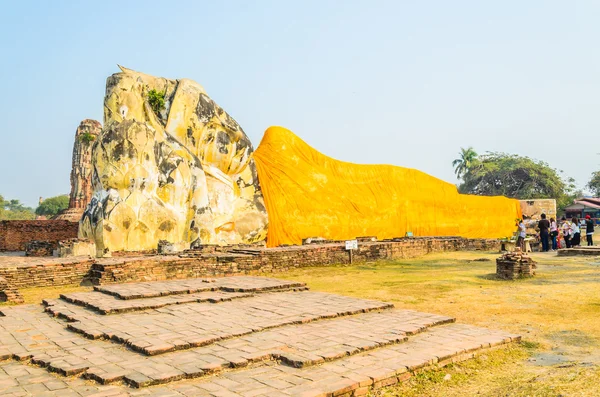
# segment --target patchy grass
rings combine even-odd
[[[523,341],[520,345],[507,350],[494,351],[476,359],[434,371],[428,371],[413,378],[407,384],[376,392],[375,396],[460,396],[471,395],[494,396],[600,396],[600,296],[598,289],[600,278],[600,258],[559,258],[549,253],[532,254],[538,264],[537,277],[510,281],[497,280],[494,273],[496,253],[458,252],[431,255],[416,259],[363,263],[351,265],[298,269],[276,277],[305,281],[314,290],[392,302],[397,307],[454,316],[459,322],[504,330],[522,335]]]

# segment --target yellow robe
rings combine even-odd
[[[361,165],[335,160],[318,152],[289,130],[281,127],[269,127],[253,155],[269,218],[267,246],[272,247],[284,244],[300,244],[304,237],[323,237],[329,239],[350,239],[360,236],[375,236],[381,239],[405,236],[406,232],[412,232],[414,236],[459,236],[471,238],[498,238],[510,236],[515,229],[515,220],[521,216],[519,200],[502,197],[489,197],[459,194],[455,185],[442,181],[418,170],[388,165]]]

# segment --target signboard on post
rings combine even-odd
[[[349,240],[345,241],[345,248],[346,250],[350,250],[357,249],[358,247],[358,243],[356,239],[354,240]]]
[[[345,248],[349,253],[349,261],[351,265],[353,262],[353,250],[357,249],[358,247],[358,243],[356,239],[352,240],[349,240],[345,241]]]

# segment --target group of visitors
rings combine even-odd
[[[581,245],[581,238],[580,221],[577,217],[573,217],[570,222],[564,217],[562,219],[562,232],[566,247],[567,248],[575,247]],[[587,246],[593,246],[594,223],[589,215],[586,215],[585,219],[586,233],[586,238]]]
[[[580,246],[581,242],[581,237],[580,220],[575,216],[569,221],[564,215],[561,219],[560,226],[554,218],[547,219],[546,214],[542,214],[541,219],[536,226],[539,231],[539,236],[543,252],[547,252],[551,250],[557,250],[559,246],[564,246],[559,242],[564,239],[564,245],[568,248]],[[594,223],[590,216],[586,214],[585,221],[587,246],[593,246]],[[525,247],[526,227],[523,219],[518,222],[518,230],[517,247],[524,251]]]
[[[557,250],[561,233],[565,244],[566,248],[576,247],[581,245],[581,237],[580,220],[576,217],[572,217],[570,221],[564,216],[562,217],[560,227],[554,218],[546,219],[546,215],[542,214],[541,219],[538,223],[539,235],[542,246],[542,251]],[[594,223],[589,215],[586,215],[585,219],[586,231],[587,246],[593,246]],[[550,247],[551,240],[551,249]]]

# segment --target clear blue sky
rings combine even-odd
[[[3,2],[0,8],[0,35],[2,91],[0,98],[1,121],[0,194],[35,206],[39,196],[47,197],[69,192],[69,176],[74,133],[81,119],[90,118],[101,120],[105,78],[118,71],[116,63],[147,73],[172,78],[193,78],[242,125],[256,147],[268,125],[286,126],[323,153],[342,160],[363,163],[387,163],[420,169],[444,180],[456,182],[451,164],[461,147],[473,146],[478,152],[501,151],[526,155],[549,163],[585,185],[592,171],[600,168],[600,74],[600,1],[351,1],[347,0],[297,1],[20,1]]]

